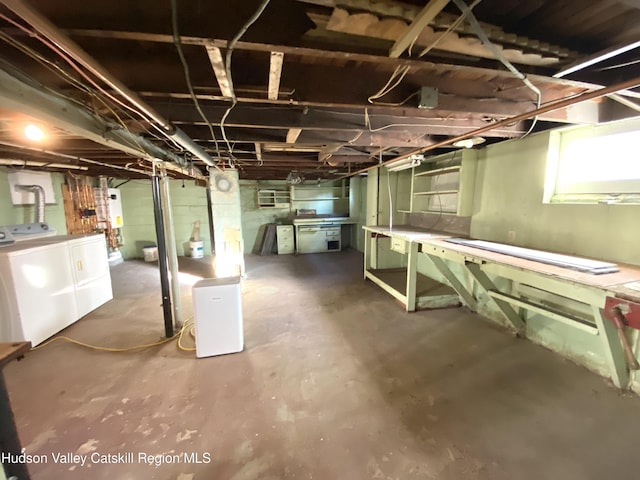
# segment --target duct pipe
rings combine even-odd
[[[163,212],[161,198],[159,179],[154,165],[154,171],[152,177],[152,187],[155,227],[156,231],[161,288],[164,323],[166,338],[173,337],[172,312],[170,291],[168,275],[167,256],[164,229]]]
[[[16,185],[16,188],[18,188],[29,191],[33,193],[35,197],[34,206],[35,204],[35,223],[44,223],[45,219],[45,192],[43,187],[39,185]]]
[[[21,0],[0,0],[5,6],[29,24],[38,32],[52,42],[67,55],[83,66],[104,83],[108,85],[129,102],[144,115],[159,125],[166,136],[172,139],[185,149],[210,166],[215,166],[213,159],[183,131],[177,128],[164,118],[136,94],[111,74],[77,44],[63,33],[53,24],[32,7]]]
[[[165,171],[163,171],[161,176],[162,196],[162,202],[164,227],[167,249],[168,266],[171,277],[170,281],[173,306],[173,323],[175,331],[179,331],[182,325],[182,316],[181,297],[179,277],[179,272],[175,234],[173,216],[171,208],[170,191],[170,183]]]

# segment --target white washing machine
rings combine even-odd
[[[196,354],[197,358],[239,352],[243,350],[243,322],[240,277],[229,277],[225,278],[218,278],[204,279],[194,284],[192,292],[195,332]]]

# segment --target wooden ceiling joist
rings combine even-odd
[[[226,70],[225,65],[220,48],[212,45],[206,44],[205,47],[218,84],[221,92],[223,96],[229,98],[233,97],[233,93]]]
[[[286,141],[286,143],[290,144],[294,144],[300,135],[302,131],[302,129],[298,128],[290,128],[287,134]]]
[[[423,30],[443,9],[450,0],[430,0],[429,2],[414,19],[405,32],[398,38],[390,49],[389,56],[393,58],[397,58],[413,43]]]
[[[280,86],[280,82],[283,64],[284,53],[280,52],[271,52],[270,57],[270,65],[268,87],[268,100],[277,100],[279,92]]]

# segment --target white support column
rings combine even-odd
[[[223,172],[213,172],[210,177],[212,211],[214,223],[215,263],[215,277],[226,277],[243,276],[245,272],[244,255],[244,243],[242,233],[240,193],[239,179],[237,170],[228,169]]]

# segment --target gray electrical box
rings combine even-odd
[[[438,89],[434,87],[421,87],[420,92],[420,98],[418,108],[425,109],[430,109],[437,108],[438,104]]]

